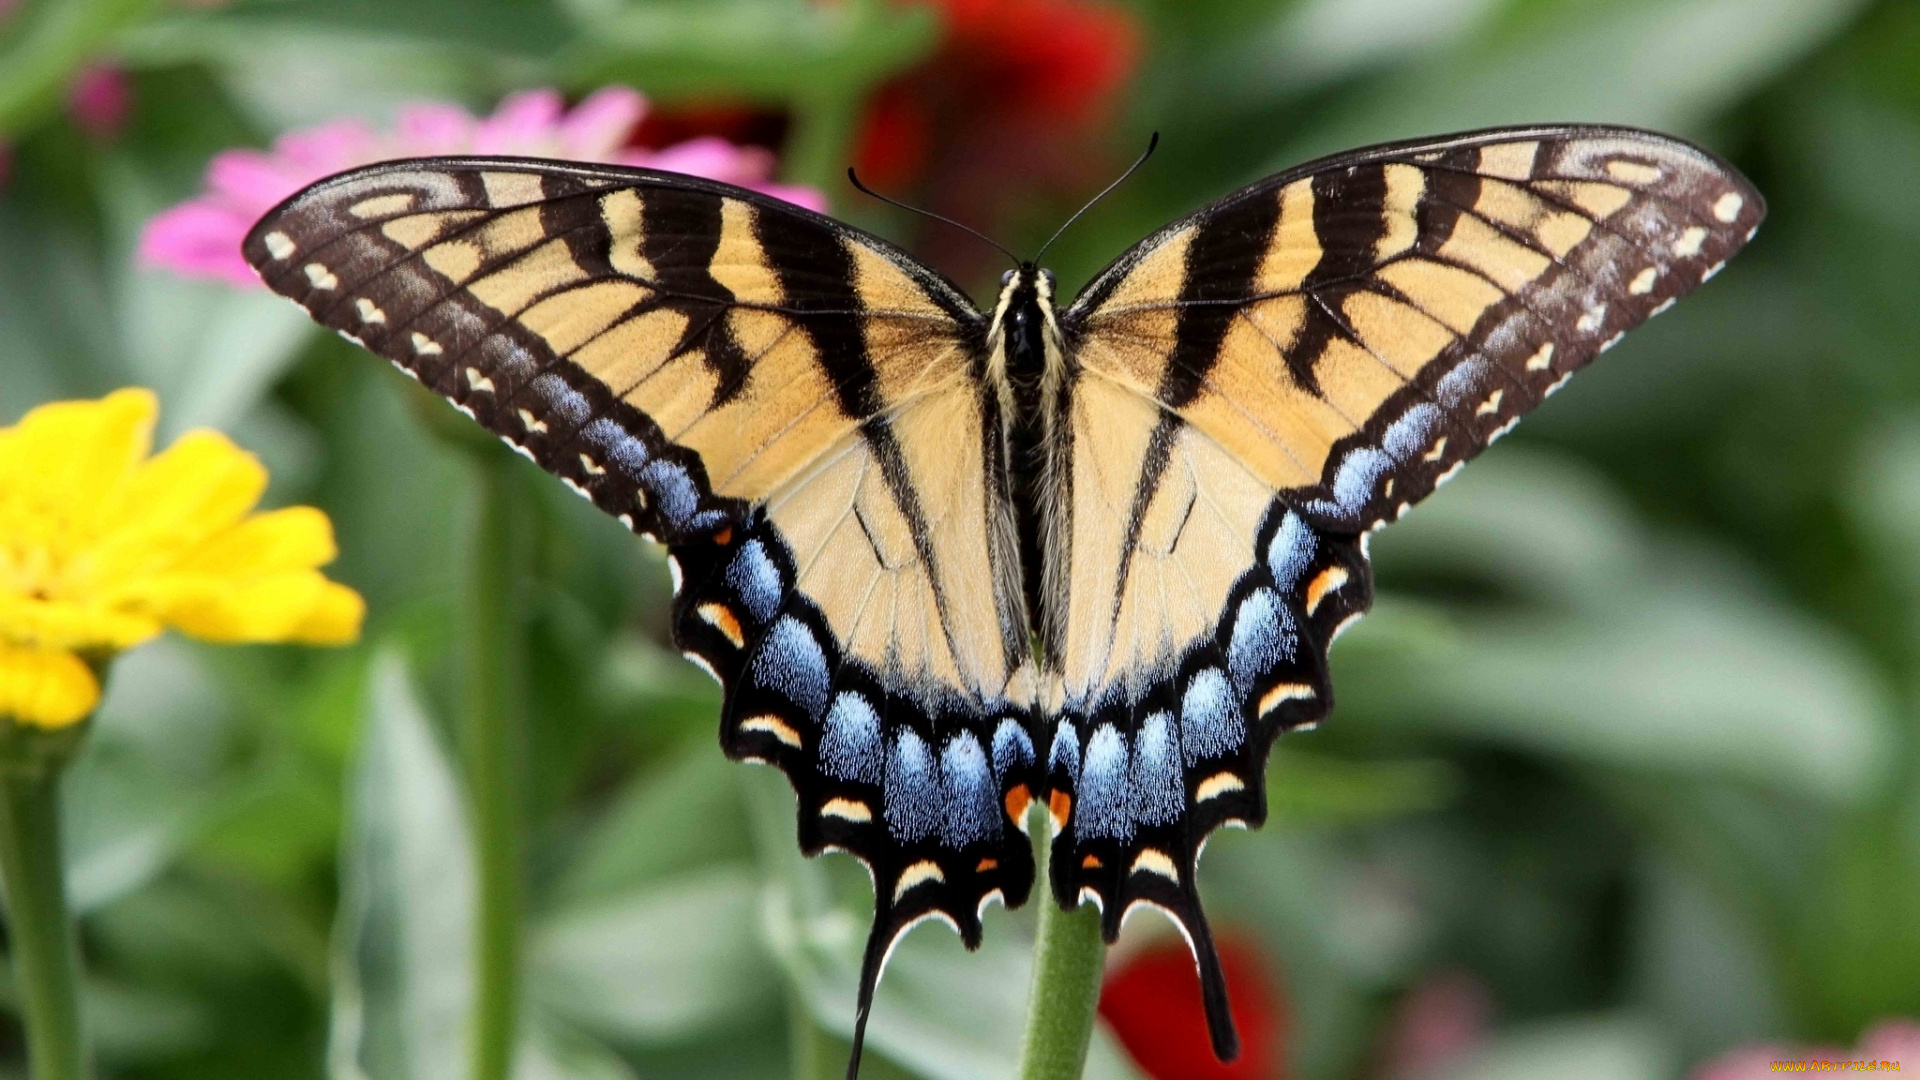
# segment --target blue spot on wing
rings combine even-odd
[[[1178,820],[1184,809],[1184,787],[1172,715],[1164,711],[1151,714],[1143,722],[1135,737],[1129,786],[1131,793],[1131,818],[1137,826],[1154,826],[1169,824]]]
[[[726,582],[745,606],[756,622],[765,623],[778,611],[784,592],[782,580],[776,566],[760,540],[756,538],[744,543],[726,570]]]
[[[699,505],[700,495],[696,484],[683,467],[672,462],[655,459],[644,468],[641,479],[654,503],[665,518],[674,527],[684,529],[690,527]]]
[[[939,829],[942,800],[930,749],[925,741],[911,729],[902,729],[895,738],[892,753],[888,756],[884,786],[884,811],[890,833],[898,840],[909,843],[921,841]]]
[[[1298,643],[1296,627],[1292,615],[1271,589],[1261,588],[1248,595],[1240,604],[1228,650],[1228,664],[1235,685],[1242,697],[1250,694],[1256,680],[1279,663],[1293,659]]]
[[[1070,778],[1077,782],[1081,767],[1078,734],[1069,720],[1061,719],[1057,726],[1050,754],[1049,769],[1063,769]]]
[[[1465,405],[1484,380],[1492,374],[1490,366],[1482,358],[1474,357],[1459,364],[1435,385],[1435,395],[1448,407],[1457,408]]]
[[[976,737],[969,733],[961,733],[949,740],[941,754],[941,770],[945,812],[941,817],[941,838],[948,847],[959,848],[998,835],[999,818],[991,773],[985,752]]]
[[[623,474],[630,478],[637,477],[650,456],[644,444],[611,419],[603,417],[594,420],[581,430],[580,437],[598,449],[602,459],[617,466]]]
[[[1421,403],[1411,408],[1389,427],[1382,440],[1382,447],[1394,457],[1404,462],[1423,452],[1430,443],[1432,433],[1442,421],[1442,412],[1433,404]]]
[[[850,782],[878,785],[882,782],[883,764],[883,745],[879,718],[872,707],[862,695],[851,691],[838,694],[827,716],[820,748],[823,771],[838,779]]]
[[[479,350],[487,365],[488,369],[510,380],[517,381],[537,369],[538,365],[533,355],[524,348],[505,336],[493,335],[482,340]]]
[[[576,428],[587,420],[592,411],[587,399],[571,387],[558,374],[549,373],[536,377],[528,387],[543,400],[546,418],[550,422],[556,418],[570,428]]]
[[[1216,668],[1206,668],[1197,673],[1190,682],[1182,700],[1180,723],[1181,742],[1184,759],[1190,768],[1201,760],[1235,753],[1245,741],[1246,733],[1240,707],[1224,673]]]
[[[1344,456],[1336,472],[1332,486],[1332,501],[1316,500],[1309,506],[1321,512],[1350,516],[1358,514],[1368,503],[1379,481],[1395,464],[1393,458],[1382,450],[1371,447],[1355,447]]]
[[[1010,717],[999,721],[992,739],[992,755],[994,776],[997,783],[1002,783],[1010,770],[1030,765],[1034,759],[1034,749],[1028,733],[1020,723]]]
[[[751,672],[755,684],[776,690],[818,720],[826,703],[829,681],[825,657],[811,631],[795,618],[786,615],[776,623],[763,641],[753,660]]]
[[[1078,786],[1079,798],[1074,808],[1074,819],[1079,836],[1090,839],[1107,838],[1122,840],[1130,839],[1133,831],[1128,803],[1127,780],[1127,749],[1124,736],[1111,724],[1102,724],[1089,738]]]
[[[1295,513],[1288,511],[1268,547],[1267,561],[1269,569],[1284,593],[1292,593],[1312,561],[1317,547],[1317,537],[1311,527]]]

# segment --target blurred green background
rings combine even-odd
[[[1920,1012],[1920,10],[1911,0],[1136,0],[1132,4],[599,0],[26,0],[0,6],[0,139],[11,146],[0,202],[0,424],[43,401],[145,384],[162,394],[162,440],[197,424],[223,428],[272,467],[271,503],[313,502],[334,517],[343,553],[331,573],[365,593],[372,612],[364,645],[335,654],[159,641],[119,661],[89,747],[69,779],[70,887],[83,918],[87,1013],[103,1076],[134,1078],[460,1077],[474,875],[450,726],[460,700],[453,658],[476,486],[468,457],[431,433],[405,379],[270,296],[133,265],[140,224],[195,191],[211,154],[343,115],[379,122],[412,100],[453,101],[483,113],[511,89],[553,85],[576,97],[613,81],[645,91],[667,133],[714,129],[782,152],[786,177],[820,187],[845,216],[910,244],[983,295],[1000,268],[976,249],[852,195],[839,173],[860,159],[888,190],[956,213],[1028,251],[1159,131],[1156,159],[1057,245],[1049,260],[1070,289],[1154,226],[1263,173],[1350,145],[1500,123],[1591,119],[1655,127],[1706,143],[1750,173],[1773,208],[1758,240],[1717,280],[1624,343],[1376,544],[1378,607],[1333,650],[1339,705],[1330,723],[1277,747],[1268,828],[1214,839],[1202,885],[1215,925],[1258,950],[1279,994],[1287,1075],[1303,1078],[1679,1077],[1732,1047],[1764,1041],[1850,1045],[1871,1022]],[[716,691],[667,644],[663,560],[529,465],[518,488],[529,529],[528,938],[522,1078],[781,1077],[845,1032],[871,894],[849,859],[801,860],[793,850],[792,801],[777,773],[728,766],[715,745]],[[980,955],[937,927],[913,934],[886,972],[868,1077],[1010,1077],[1025,996],[1033,910],[992,913]],[[124,116],[88,120],[72,105],[75,76],[101,64],[126,80]],[[1103,1032],[1089,1076],[1139,1075]],[[0,1016],[0,1069],[21,1071],[18,1024]],[[1092,106],[1047,79],[1058,67],[1094,89]]]

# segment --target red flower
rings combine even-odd
[[[99,141],[108,141],[116,137],[124,127],[132,108],[132,85],[125,70],[112,64],[100,63],[85,67],[75,76],[67,91],[67,108],[73,119],[87,135]]]
[[[936,0],[945,21],[945,40],[930,61],[884,86],[870,103],[855,147],[855,162],[867,183],[895,191],[925,179],[924,203],[974,225],[992,229],[1011,194],[1039,191],[1077,197],[1106,177],[1110,167],[1094,138],[1138,63],[1141,33],[1133,15],[1123,8],[1090,0]],[[952,254],[978,255],[973,249],[956,247]],[[953,238],[928,234],[944,245]]]
[[[1182,942],[1175,941],[1142,950],[1108,973],[1098,1009],[1140,1068],[1155,1080],[1280,1080],[1283,1076],[1288,1017],[1283,1000],[1266,974],[1264,958],[1250,945],[1228,938],[1217,942],[1241,1045],[1240,1057],[1228,1064],[1214,1058],[1207,1031],[1198,975],[1192,955]]]

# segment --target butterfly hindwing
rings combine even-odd
[[[1316,721],[1332,706],[1325,652],[1339,629],[1366,609],[1371,596],[1364,535],[1420,499],[1619,336],[1706,279],[1751,236],[1765,210],[1757,193],[1733,170],[1688,144],[1627,129],[1577,127],[1494,131],[1374,148],[1319,161],[1257,183],[1159,231],[1100,273],[1061,318],[1073,376],[1063,399],[1055,477],[1062,523],[1048,558],[1064,566],[1048,646],[1062,681],[1063,713],[1048,764],[1058,816],[1051,877],[1059,902],[1099,901],[1109,938],[1136,902],[1164,907],[1186,931],[1202,971],[1216,1051],[1234,1048],[1224,989],[1191,879],[1207,833],[1223,824],[1257,825],[1264,816],[1263,762],[1277,732]]]
[[[801,848],[852,852],[874,873],[877,911],[861,986],[861,1023],[887,949],[916,920],[945,918],[974,946],[986,900],[1024,901],[1034,872],[1023,810],[1039,786],[1032,688],[1015,557],[1008,553],[998,400],[980,388],[982,317],[954,286],[882,242],[825,218],[731,186],[642,170],[498,159],[441,159],[376,165],[321,181],[265,217],[244,248],[269,285],[303,304],[316,319],[388,358],[637,531],[665,541],[676,578],[675,639],[727,692],[720,739],[728,756],[781,766],[798,792]]]

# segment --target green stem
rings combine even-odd
[[[11,762],[0,773],[0,887],[4,893],[14,972],[22,1000],[31,1080],[84,1080],[88,1072],[78,1004],[78,961],[74,932],[64,894],[59,795],[60,762],[44,761],[36,763]],[[66,734],[20,731],[15,738],[56,738]]]
[[[476,850],[478,898],[472,1063],[474,1080],[506,1080],[511,1074],[519,1010],[524,872],[522,819],[525,706],[524,614],[518,573],[525,553],[525,506],[516,496],[519,482],[514,460],[492,440],[474,449],[478,512],[466,580],[461,664],[464,696],[459,735]]]
[[[1021,1080],[1080,1080],[1095,1022],[1105,957],[1098,910],[1086,902],[1070,912],[1062,909],[1045,894],[1041,899],[1027,1022],[1018,1075]],[[1049,844],[1043,818],[1036,815],[1036,892],[1047,891]]]
[[[834,1039],[819,1027],[800,991],[794,989],[789,992],[790,1054],[794,1080],[836,1080],[843,1072],[849,1046],[844,1041]]]
[[[810,186],[829,195],[844,190],[846,169],[850,163],[854,129],[865,101],[865,87],[858,88],[859,93],[850,93],[840,87],[829,87],[817,92],[796,94],[792,101],[793,130],[787,142],[783,171],[789,181]]]

